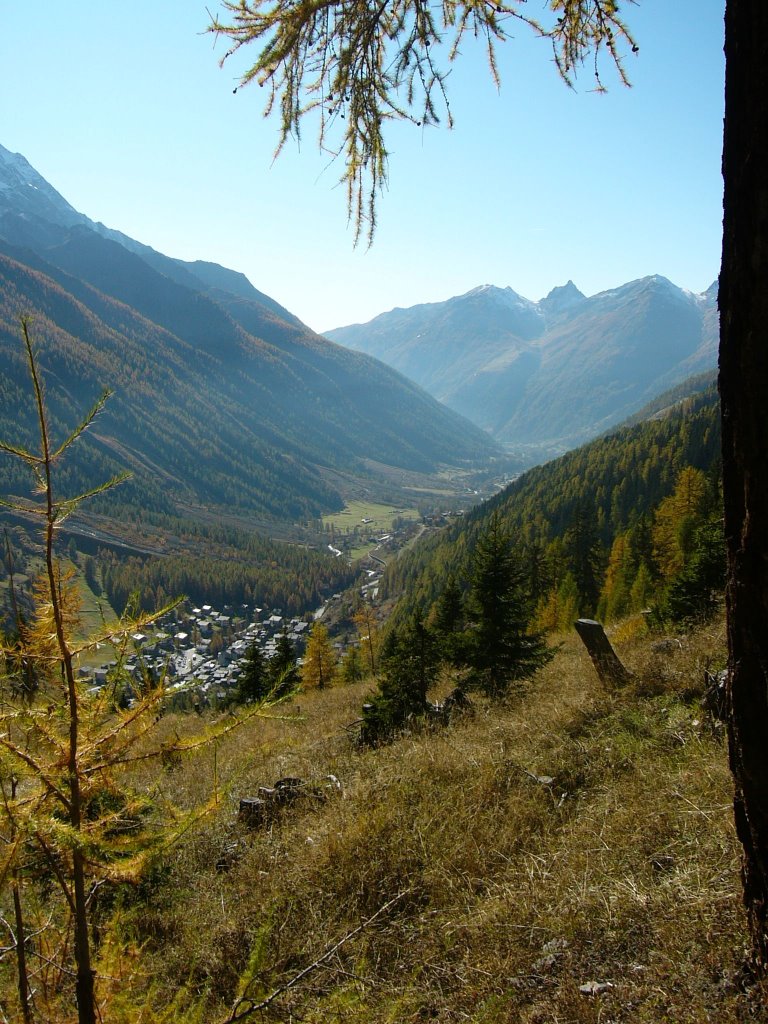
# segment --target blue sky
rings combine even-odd
[[[702,292],[718,275],[722,213],[720,162],[723,107],[722,0],[643,0],[625,12],[641,51],[626,62],[633,86],[627,90],[607,68],[608,96],[594,93],[588,67],[572,92],[557,77],[547,44],[520,27],[500,52],[501,93],[490,80],[482,54],[468,42],[448,81],[455,128],[451,131],[397,126],[388,139],[391,155],[389,188],[380,200],[378,233],[372,248],[353,247],[339,167],[318,154],[312,127],[273,162],[277,125],[262,117],[263,93],[255,86],[233,93],[239,65],[217,66],[225,46],[203,32],[209,20],[205,4],[192,0],[72,0],[38,0],[33,6],[5,0],[0,7],[0,144],[23,155],[77,209],[174,257],[211,260],[239,270],[317,331],[361,321],[397,306],[441,300],[486,283],[507,286],[534,300],[571,278],[586,295],[656,272],[683,287]],[[538,15],[545,0],[528,0],[527,11]]]

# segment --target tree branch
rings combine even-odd
[[[341,948],[348,942],[363,931],[411,891],[410,888],[399,893],[381,907],[371,916],[354,929],[346,934],[318,958],[295,975],[290,980],[273,991],[269,996],[257,1003],[253,1003],[246,1009],[238,1012],[240,1007],[249,1000],[242,998],[234,1005],[231,1015],[221,1024],[234,1024],[268,1008],[273,1002],[283,994],[293,988],[323,965]]]

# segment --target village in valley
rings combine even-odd
[[[381,579],[388,560],[427,529],[438,529],[464,514],[463,510],[432,512],[415,519],[401,510],[388,509],[388,517],[365,515],[350,529],[331,531],[332,541],[327,547],[335,557],[345,557],[358,563],[361,573],[353,594],[333,594],[319,608],[288,619],[279,608],[267,609],[250,604],[226,605],[219,611],[209,604],[194,605],[186,599],[156,621],[150,631],[134,634],[121,661],[114,657],[97,667],[81,666],[80,677],[98,689],[121,678],[130,690],[132,682],[139,684],[143,679],[165,680],[165,688],[177,707],[200,709],[230,700],[242,673],[242,664],[252,646],[258,647],[267,662],[276,654],[278,642],[284,634],[292,644],[299,667],[313,623],[321,619],[328,625],[337,659],[360,641],[354,630],[338,630],[336,623],[345,616],[337,611],[350,600],[377,604]],[[366,512],[378,506],[360,505]]]
[[[277,653],[278,643],[284,635],[290,641],[299,667],[314,622],[339,617],[333,613],[347,595],[335,593],[318,608],[302,616],[286,617],[279,608],[267,609],[252,605],[225,605],[220,611],[208,604],[196,606],[186,599],[154,622],[152,629],[131,635],[123,659],[118,659],[116,650],[112,659],[94,668],[80,667],[80,678],[98,689],[122,679],[129,687],[149,678],[155,682],[162,679],[174,705],[198,709],[228,701],[237,687],[246,655],[256,645],[267,662]],[[376,603],[385,560],[369,552],[370,560],[362,572],[354,599]],[[338,660],[349,647],[359,644],[358,636],[346,632],[332,640]],[[378,541],[386,541],[391,551],[395,537],[390,535]]]
[[[100,688],[111,682],[118,670],[123,679],[139,682],[149,677],[156,682],[165,677],[168,694],[177,697],[180,704],[197,708],[224,702],[236,687],[242,671],[241,663],[252,646],[257,645],[267,660],[275,655],[279,637],[285,634],[292,643],[297,659],[301,659],[312,624],[305,618],[286,618],[276,609],[270,610],[244,605],[234,608],[228,605],[220,612],[208,604],[195,608],[185,601],[156,622],[152,632],[132,634],[130,641],[131,650],[121,663],[114,659],[93,670],[81,667],[81,678],[92,679],[94,687]],[[313,617],[320,618],[327,607],[326,603]],[[337,652],[343,651],[345,644],[337,643]],[[341,599],[337,593],[330,601]]]

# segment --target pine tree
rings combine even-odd
[[[391,629],[387,635],[381,649],[378,692],[363,710],[362,740],[367,743],[381,742],[403,728],[408,721],[423,716],[428,707],[427,692],[433,681],[440,659],[434,634],[427,626],[421,613],[417,612],[409,623],[401,630]]]
[[[433,607],[430,616],[430,623],[442,659],[450,664],[459,664],[462,660],[462,650],[464,638],[464,625],[465,617],[463,595],[454,575],[452,573],[448,578],[446,585]]]
[[[466,659],[471,671],[469,684],[495,699],[507,694],[515,683],[528,678],[553,657],[545,643],[542,634],[530,631],[528,604],[523,588],[524,575],[512,551],[509,537],[497,514],[492,516],[486,533],[480,537],[475,548],[471,586],[468,608],[471,625],[466,654]]]
[[[697,528],[691,542],[690,549],[685,565],[671,581],[662,602],[662,616],[676,623],[692,622],[705,619],[714,612],[725,585],[725,553],[722,520],[712,518]]]
[[[238,683],[236,694],[236,700],[240,703],[257,703],[265,699],[270,694],[270,684],[266,662],[263,654],[258,644],[254,642],[248,648],[243,663],[243,668]]]
[[[572,514],[570,524],[565,534],[564,543],[571,571],[577,583],[580,601],[580,613],[592,613],[596,607],[600,592],[601,564],[601,551],[594,502],[585,498],[578,502]]]
[[[297,667],[295,647],[288,633],[284,631],[279,637],[276,646],[276,652],[270,660],[268,668],[269,692],[277,699],[287,696],[298,688],[300,680],[299,672]]]

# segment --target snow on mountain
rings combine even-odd
[[[11,211],[26,216],[43,217],[56,223],[67,227],[86,222],[87,218],[78,212],[37,172],[21,154],[13,153],[0,144],[0,216]]]

